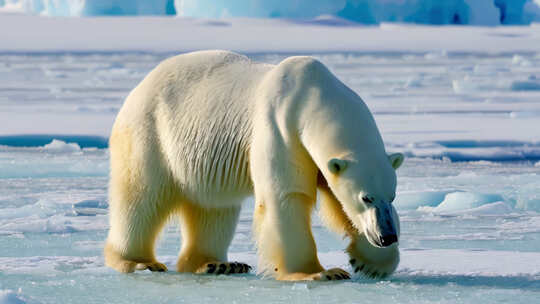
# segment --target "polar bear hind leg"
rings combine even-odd
[[[135,270],[148,269],[152,271],[167,271],[166,266],[155,259],[154,250],[154,243],[161,229],[167,220],[171,210],[173,194],[163,189],[172,189],[168,184],[167,174],[145,174],[144,170],[159,170],[163,167],[157,156],[150,157],[143,161],[141,156],[147,153],[158,155],[155,151],[147,151],[143,149],[138,149],[140,154],[133,154],[135,144],[132,140],[131,133],[127,128],[116,128],[111,135],[110,146],[111,167],[110,192],[110,230],[104,250],[106,265],[121,272],[131,272]],[[165,176],[151,181],[143,180],[142,176]]]
[[[182,236],[182,246],[177,264],[177,268],[178,272],[184,272],[218,274],[247,273],[252,268],[246,264],[234,262],[227,262],[227,250],[233,238],[239,216],[240,208],[239,206],[224,208],[205,208],[195,203],[187,202],[182,202],[177,210],[180,220],[180,228]]]

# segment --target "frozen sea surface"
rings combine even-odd
[[[535,303],[540,297],[540,85],[540,52],[490,54],[441,52],[370,53],[313,53],[361,96],[373,112],[389,151],[403,151],[408,158],[398,172],[398,194],[395,204],[400,214],[402,261],[396,273],[387,280],[375,281],[357,277],[350,281],[322,283],[313,282],[285,283],[251,274],[228,277],[198,276],[174,273],[151,273],[146,271],[128,275],[119,274],[103,266],[102,247],[108,230],[107,211],[108,150],[105,142],[113,120],[126,95],[157,62],[173,54],[165,53],[8,53],[0,54],[0,303],[277,303],[473,303],[502,302]],[[245,261],[256,267],[256,256],[251,236],[253,201],[247,200],[228,256],[232,260]],[[343,250],[347,243],[326,230],[315,215],[313,227],[322,263],[328,267],[341,267],[350,270]],[[157,251],[159,259],[173,269],[180,244],[178,228],[173,221],[163,232]],[[249,54],[254,60],[276,63],[289,54]]]

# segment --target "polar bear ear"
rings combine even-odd
[[[400,167],[404,160],[404,155],[400,153],[395,153],[387,156],[391,164],[394,169],[398,169]]]
[[[347,161],[339,159],[333,158],[328,163],[328,168],[330,172],[334,174],[338,174],[342,172],[346,169],[347,165]]]

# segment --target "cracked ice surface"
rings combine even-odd
[[[0,54],[0,226],[0,303],[29,303],[111,302],[118,303],[212,303],[219,302],[290,303],[391,303],[476,303],[510,301],[534,303],[540,296],[540,163],[540,89],[527,83],[540,83],[540,55],[533,53],[495,55],[445,52],[403,53],[313,53],[362,97],[373,112],[389,151],[403,151],[408,157],[398,172],[398,194],[395,203],[401,218],[402,261],[395,275],[379,282],[358,278],[341,283],[283,283],[251,274],[231,277],[214,277],[187,275],[171,272],[162,274],[143,272],[132,275],[121,275],[103,266],[102,248],[108,227],[107,209],[108,154],[106,139],[115,115],[128,92],[158,62],[171,53],[100,53]],[[322,263],[327,267],[342,267],[350,271],[343,249],[347,243],[326,230],[314,214],[313,228]],[[256,264],[256,256],[251,236],[253,202],[250,198],[245,204],[230,252],[230,259]],[[159,242],[158,257],[172,270],[181,244],[177,226],[173,221],[165,230]],[[255,60],[277,63],[285,54],[251,54]]]

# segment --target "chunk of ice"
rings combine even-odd
[[[447,194],[442,202],[436,207],[432,211],[439,213],[446,212],[451,212],[469,209],[477,208],[483,205],[496,202],[503,202],[504,198],[498,194],[488,194],[469,192],[453,192]]]
[[[528,60],[526,59],[522,56],[518,55],[514,55],[512,59],[512,64],[515,65],[521,66],[525,67],[532,66],[532,63]]]
[[[22,296],[20,290],[18,291],[20,292],[15,292],[12,290],[0,290],[0,304],[23,304],[27,303]]]
[[[78,152],[81,150],[80,146],[76,143],[67,143],[63,141],[55,139],[53,139],[49,144],[45,145],[42,149],[49,152],[65,153],[69,153]]]
[[[87,199],[89,200],[84,200],[73,204],[73,208],[96,208],[105,209],[109,206],[108,205],[105,201],[101,200],[93,199]]]
[[[444,200],[446,195],[452,191],[426,191],[424,192],[420,192],[398,193],[398,194],[394,203],[398,210],[407,210],[416,209],[420,207],[436,207]]]
[[[493,202],[495,203],[490,203],[474,208],[467,209],[451,212],[444,213],[444,215],[471,215],[475,216],[490,215],[504,215],[509,214],[513,212],[513,208],[507,204],[503,202]]]

